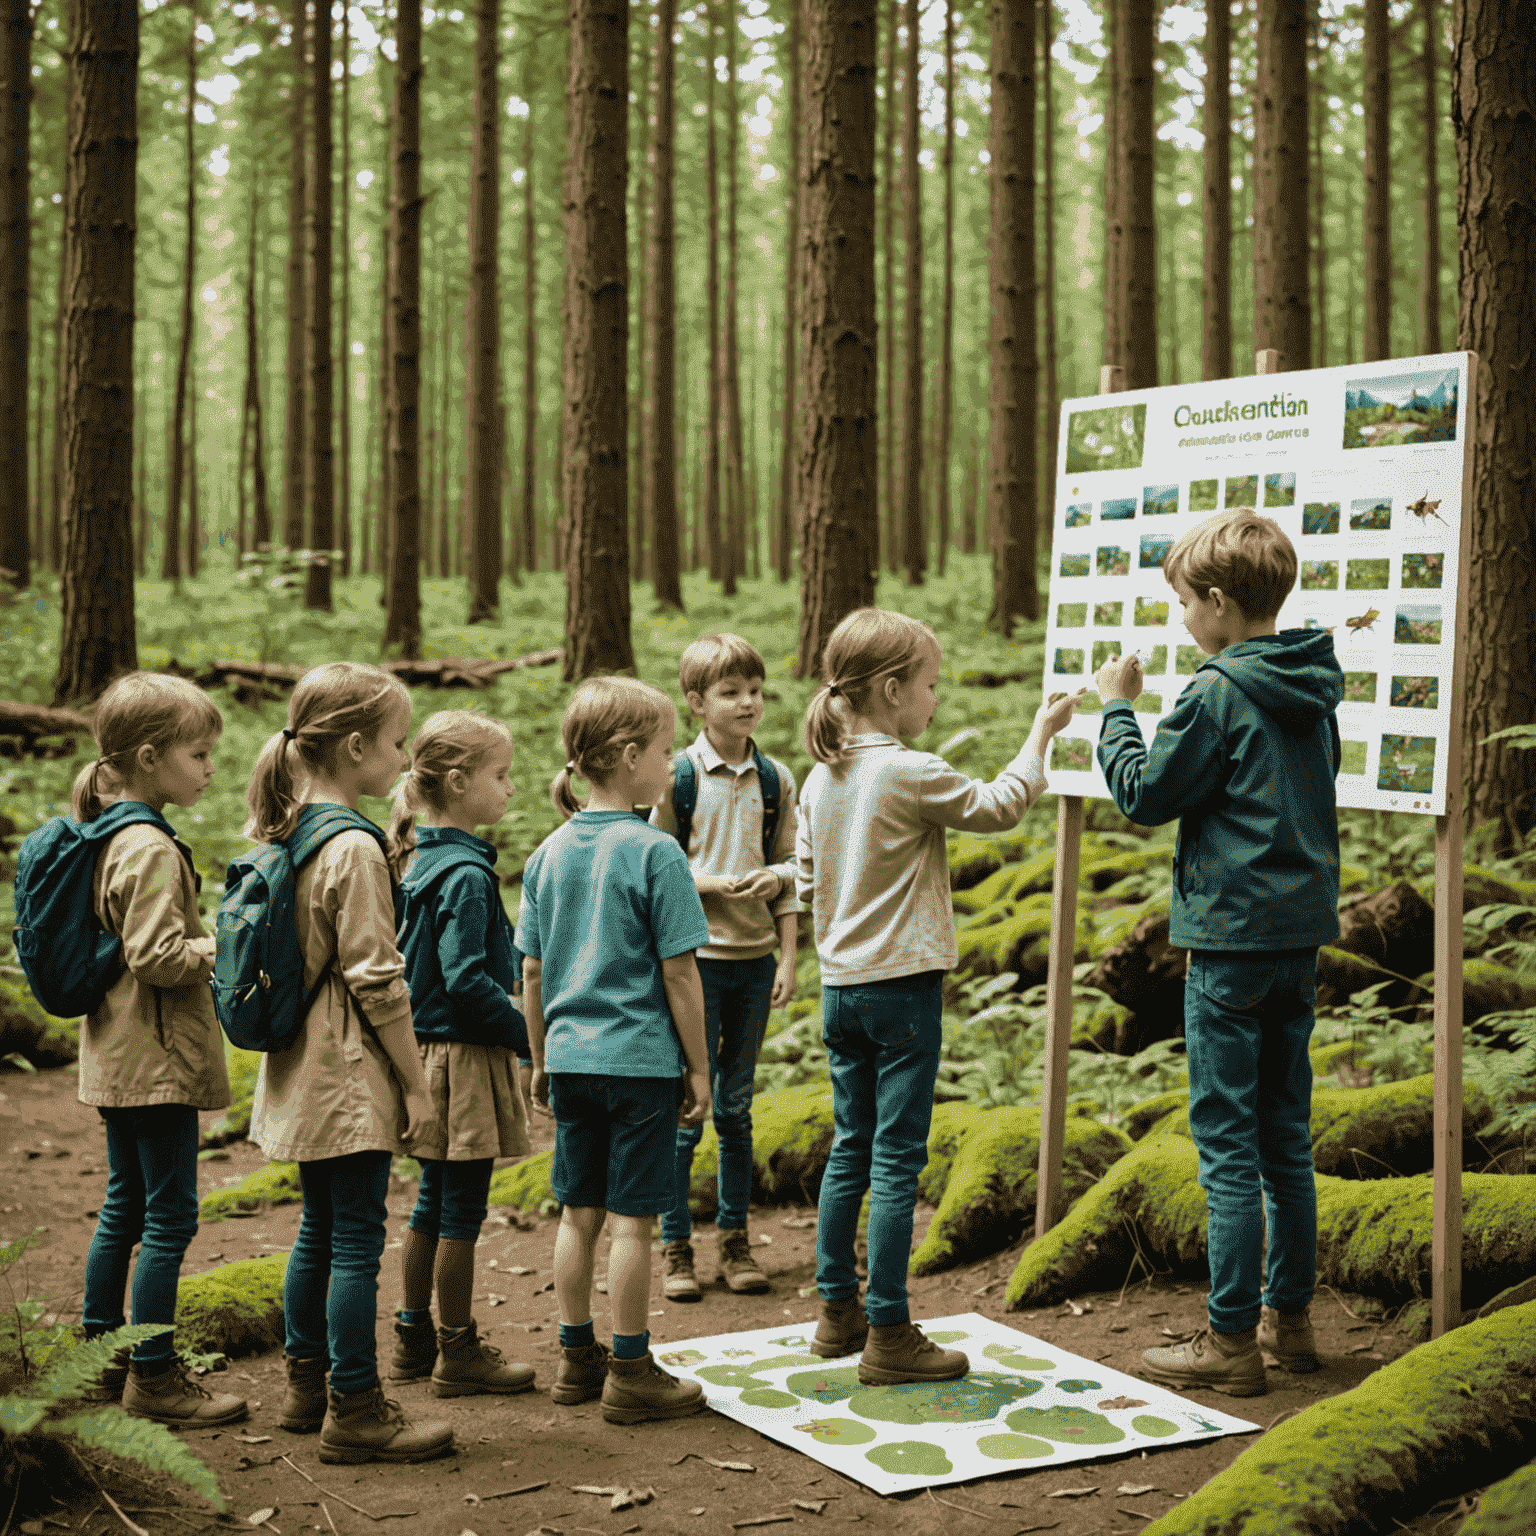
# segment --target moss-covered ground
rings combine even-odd
[[[199,1220],[205,1222],[222,1220],[234,1212],[253,1212],[267,1207],[302,1202],[298,1163],[274,1162],[261,1167],[234,1186],[212,1192],[202,1198],[199,1207]]]
[[[222,1352],[231,1358],[262,1352],[282,1343],[283,1284],[287,1255],[275,1255],[230,1263],[194,1276],[183,1276],[178,1287],[175,1321],[177,1346],[198,1353]]]

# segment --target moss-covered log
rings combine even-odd
[[[254,1211],[273,1206],[296,1203],[302,1200],[302,1190],[299,1177],[299,1164],[292,1162],[275,1162],[258,1169],[236,1185],[211,1192],[202,1199],[199,1206],[199,1220],[205,1222],[221,1220],[236,1211]]]
[[[1048,960],[1052,897],[1048,891],[1013,900],[999,900],[956,923],[958,969],[983,977],[1012,971],[1018,975],[1021,990],[1045,979]],[[1074,943],[1074,960],[1089,959],[1094,935],[1089,913],[1079,906]]]
[[[261,1058],[260,1053],[229,1048],[226,1052],[226,1064],[231,1086],[231,1103],[220,1118],[209,1125],[201,1134],[200,1145],[204,1149],[218,1147],[246,1138],[249,1132],[254,1093]]]
[[[279,1254],[224,1265],[199,1275],[183,1276],[178,1285],[174,1335],[177,1345],[199,1353],[222,1352],[231,1358],[258,1353],[283,1343],[283,1281],[288,1255]]]
[[[1351,1536],[1390,1531],[1440,1500],[1516,1472],[1536,1444],[1536,1303],[1457,1329],[1387,1365],[1350,1391],[1308,1407],[1248,1447],[1221,1473],[1144,1530],[1147,1536]],[[1477,1515],[1461,1527],[1463,1534],[1529,1531],[1531,1503],[1525,1501],[1523,1521],[1477,1526]],[[1536,1486],[1529,1472],[1504,1500],[1485,1500],[1493,1520],[1501,1502],[1516,1507]]]
[[[1458,1527],[1457,1536],[1527,1536],[1536,1526],[1536,1461],[1532,1461],[1488,1489],[1480,1498],[1477,1509]]]
[[[79,1021],[58,1019],[44,1011],[23,983],[0,977],[0,1056],[19,1055],[35,1068],[44,1069],[67,1065],[79,1059]]]
[[[1099,925],[1097,937],[1098,962],[1084,978],[1085,984],[1102,990],[1136,1016],[1136,1028],[1126,1047],[1133,1054],[1158,1040],[1182,1036],[1184,1019],[1184,979],[1188,952],[1169,943],[1170,897],[1163,895],[1131,907],[1115,909]]]
[[[1492,961],[1480,958],[1468,958],[1463,961],[1462,1003],[1464,1027],[1471,1027],[1489,1014],[1536,1008],[1536,975],[1516,971]],[[1416,1017],[1421,1023],[1433,1018],[1433,997],[1437,981],[1433,970],[1420,974],[1406,1002],[1419,1004]],[[1491,1024],[1487,1029],[1474,1032],[1490,1039],[1501,1039],[1507,1032]]]

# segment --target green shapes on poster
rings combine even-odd
[[[1009,1414],[1005,1422],[1010,1429],[1067,1444],[1108,1444],[1123,1440],[1126,1435],[1103,1415],[1083,1408],[1059,1406],[1046,1409],[1025,1406]]]
[[[827,1404],[845,1401],[865,1389],[858,1379],[858,1368],[853,1367],[797,1373],[785,1381],[785,1389],[804,1399]]]
[[[944,1332],[928,1333],[927,1337],[933,1342],[943,1344],[961,1341],[969,1337],[969,1333],[962,1331],[946,1331]]]
[[[990,1372],[974,1372],[956,1381],[905,1384],[859,1391],[849,1402],[850,1410],[864,1418],[901,1424],[980,1422],[995,1417],[1011,1404],[1040,1390],[1043,1384],[1039,1381],[1009,1377]]]
[[[1077,1393],[1092,1390],[1099,1389],[1102,1384],[1096,1381],[1085,1379],[1068,1379],[1056,1383],[1058,1390],[1069,1393]]]
[[[1154,1415],[1136,1415],[1131,1421],[1131,1429],[1141,1434],[1161,1438],[1177,1433],[1177,1424]]]
[[[853,1419],[838,1418],[811,1421],[793,1426],[796,1430],[810,1434],[817,1441],[824,1444],[841,1445],[866,1444],[874,1439],[876,1432],[869,1426]]]
[[[817,1357],[809,1354],[785,1354],[742,1365],[720,1365],[701,1368],[695,1374],[714,1385],[748,1390],[766,1388],[770,1385],[760,1379],[761,1373],[794,1365],[817,1363]]]
[[[1027,1435],[1000,1433],[983,1436],[977,1441],[977,1450],[986,1457],[999,1460],[1015,1460],[1036,1458],[1052,1454],[1054,1448],[1047,1442]]]
[[[665,1365],[680,1366],[686,1366],[706,1358],[705,1354],[695,1349],[679,1349],[657,1354],[656,1358]]]
[[[758,1387],[743,1392],[739,1400],[743,1404],[764,1408],[779,1408],[798,1407],[799,1399],[792,1394],[769,1387]]]
[[[1046,1371],[1054,1368],[1055,1362],[1048,1359],[1027,1356],[1018,1352],[1015,1347],[1001,1343],[995,1343],[985,1347],[982,1353],[987,1357],[1010,1369],[1024,1371]]]
[[[886,1472],[907,1476],[936,1476],[951,1473],[953,1467],[942,1447],[928,1442],[907,1441],[881,1445],[866,1453],[866,1459]]]

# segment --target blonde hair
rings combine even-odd
[[[457,769],[467,775],[476,773],[496,746],[512,746],[512,733],[502,721],[465,710],[451,709],[434,713],[424,721],[411,746],[412,761],[394,793],[387,835],[387,854],[396,880],[402,879],[409,859],[416,847],[415,820],[427,808],[441,813],[448,808],[448,775]]]
[[[372,742],[387,722],[391,711],[398,703],[410,707],[410,694],[397,677],[377,666],[339,660],[312,668],[298,680],[289,702],[287,727],[269,738],[258,757],[247,791],[248,818],[243,831],[245,837],[264,842],[285,841],[297,827],[300,806],[293,768],[294,755],[310,774],[332,768],[337,746],[355,732]]]
[[[903,684],[917,671],[929,649],[938,645],[936,633],[928,624],[893,611],[868,606],[848,614],[834,629],[823,650],[822,671],[827,686],[814,695],[804,717],[802,736],[807,751],[820,762],[835,767],[846,758],[847,725],[889,677]]]
[[[1174,544],[1164,559],[1162,569],[1170,585],[1182,579],[1198,598],[1204,598],[1214,586],[1236,603],[1248,620],[1268,619],[1276,615],[1295,583],[1298,561],[1293,543],[1273,519],[1259,516],[1252,508],[1235,508],[1203,521]]]
[[[613,676],[587,679],[576,690],[567,705],[561,724],[561,737],[567,760],[550,785],[550,798],[557,811],[568,820],[584,807],[573,793],[572,779],[578,773],[594,784],[603,785],[616,769],[626,746],[632,743],[644,750],[669,721],[675,725],[676,709],[668,694],[653,685],[628,677]]]
[[[758,650],[742,637],[729,633],[709,633],[698,637],[685,648],[679,659],[679,682],[685,695],[694,692],[702,694],[710,687],[727,677],[766,679],[765,662]]]
[[[143,745],[162,751],[223,732],[222,715],[208,694],[188,680],[171,675],[139,671],[121,676],[104,691],[95,708],[91,725],[99,756],[79,772],[71,790],[71,813],[80,822],[92,821],[125,787],[132,760]]]

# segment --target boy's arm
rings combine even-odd
[[[712,1111],[702,986],[693,950],[662,960],[664,990],[674,1026],[682,1046],[688,1070],[685,1081],[685,1095],[679,1117],[679,1126],[702,1125]]]
[[[1134,823],[1151,826],[1162,824],[1207,802],[1219,787],[1225,754],[1223,739],[1202,704],[1203,689],[1189,689],[1158,726],[1150,751],[1146,748],[1134,712],[1126,700],[1105,700],[1097,756],[1118,809]]]
[[[670,837],[677,839],[678,827],[672,801],[672,793],[675,770],[675,763],[661,798],[653,807],[649,818],[650,824],[665,832]],[[699,894],[728,894],[728,888],[734,884],[733,878],[714,875],[692,874],[695,886]]]
[[[533,1102],[546,1111],[549,1105],[549,1079],[545,1064],[545,1024],[542,1008],[542,961],[526,955],[523,962],[523,1009],[528,1035],[532,1064],[532,1072],[529,1089]]]
[[[796,987],[796,971],[798,936],[798,912],[787,912],[777,917],[777,922],[780,950],[770,1002],[772,1008],[781,1008],[793,999]]]
[[[779,893],[770,899],[770,912],[776,921],[799,911],[800,903],[796,893],[796,850],[797,834],[796,793],[793,778],[787,769],[775,762],[774,767],[780,781],[780,808],[768,870],[779,878]]]

